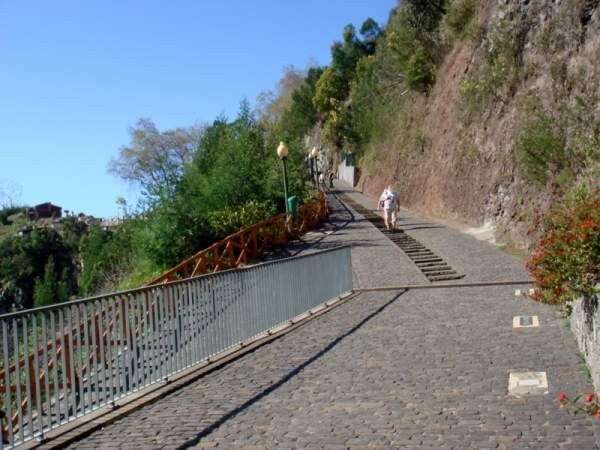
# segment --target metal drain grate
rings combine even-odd
[[[466,275],[457,273],[454,269],[441,258],[414,238],[399,230],[394,233],[389,232],[385,227],[383,219],[377,214],[354,201],[344,194],[338,193],[336,195],[349,205],[356,211],[362,215],[374,225],[403,251],[415,264],[427,278],[430,282],[436,282],[461,279]]]

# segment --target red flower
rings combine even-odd
[[[591,393],[586,396],[586,401],[587,403],[591,403],[594,399],[595,398],[595,394],[593,393]]]
[[[563,403],[567,400],[567,397],[565,393],[564,392],[560,392],[558,398],[558,402],[562,404]]]
[[[598,410],[597,408],[596,414],[596,418],[600,420],[600,407]]]

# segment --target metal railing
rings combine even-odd
[[[208,275],[91,298],[0,316],[1,355],[0,368],[0,408],[3,414],[0,430],[0,449],[10,448],[35,438],[40,439],[47,432],[190,367],[262,333],[328,300],[352,290],[350,247],[340,247],[326,251]]]

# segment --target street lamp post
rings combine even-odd
[[[289,212],[288,199],[288,190],[287,167],[287,157],[289,152],[287,147],[284,142],[280,142],[280,143],[277,149],[277,153],[278,157],[282,160],[283,166],[284,195],[284,200],[285,208],[286,212]]]

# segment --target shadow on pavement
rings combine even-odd
[[[416,226],[408,225],[404,225],[403,224],[402,229],[407,231],[416,230],[427,229],[446,228],[443,226]]]
[[[300,372],[314,362],[322,357],[330,351],[346,338],[354,333],[376,316],[378,315],[405,293],[408,290],[403,290],[376,310],[367,316],[345,333],[332,341],[324,348],[295,368],[278,381],[254,396],[213,423],[200,432],[196,437],[188,441],[177,448],[179,450],[187,449],[191,447],[199,444],[202,439],[208,436],[221,426],[231,419],[235,418],[239,414],[254,404],[275,391],[293,378]]]

